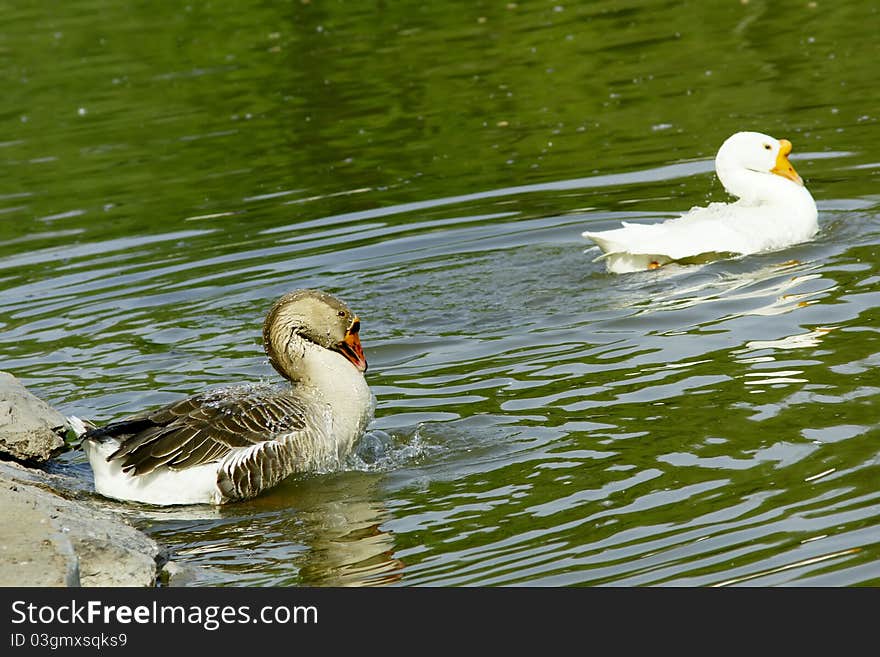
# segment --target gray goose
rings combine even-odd
[[[359,338],[360,320],[342,301],[319,290],[301,289],[281,297],[269,310],[263,326],[263,344],[271,365],[288,382],[280,386],[265,384],[232,386],[212,390],[85,432],[82,443],[93,470],[96,492],[108,497],[160,505],[211,503],[221,504],[254,497],[296,472],[319,471],[338,466],[364,431],[373,414],[375,400],[364,378],[367,364]]]

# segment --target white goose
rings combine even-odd
[[[599,232],[583,232],[583,236],[592,240],[602,249],[607,271],[621,273],[655,268],[670,262],[715,254],[748,254],[779,249],[812,238],[818,230],[816,204],[788,159],[792,146],[788,140],[778,140],[758,132],[738,132],[727,139],[718,151],[715,161],[716,173],[725,189],[740,200],[732,203],[712,203],[705,207],[693,207],[687,214],[658,224],[635,224],[624,222],[622,228]]]
[[[280,298],[269,311],[263,326],[263,346],[274,369],[290,382],[282,386],[256,385],[227,387],[192,396],[159,409],[88,431],[82,441],[93,471],[96,491],[108,497],[160,505],[208,503],[221,504],[256,496],[293,473],[332,467],[348,454],[372,417],[375,401],[364,377],[367,365],[358,334],[361,322],[344,303],[328,294],[315,290],[298,290]]]

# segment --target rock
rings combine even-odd
[[[123,516],[90,499],[73,499],[71,480],[17,463],[0,460],[0,586],[156,586],[159,569],[167,560],[164,551],[151,539],[127,523]],[[28,463],[44,463],[66,446],[62,436],[70,430],[80,434],[87,425],[76,418],[67,418],[31,393],[13,375],[0,371],[0,454]],[[176,574],[178,580],[187,581],[182,571],[170,568],[168,572]]]
[[[157,543],[130,525],[121,517],[91,502],[66,498],[55,492],[63,478],[9,462],[0,462],[0,586],[155,586],[160,567],[166,562],[166,555]]]
[[[68,422],[63,415],[27,390],[18,379],[6,372],[0,371],[0,452],[20,461],[44,462],[63,449],[65,445],[62,437],[68,428]]]
[[[159,579],[165,586],[172,587],[176,587],[192,585],[196,583],[199,575],[199,569],[189,565],[181,565],[179,562],[169,561],[163,567],[159,574]]]
[[[0,534],[0,586],[35,586],[42,587],[77,586],[79,582],[78,564],[69,540],[57,531],[46,512],[27,494],[18,496],[19,487],[5,483],[0,490],[0,527],[4,528]]]

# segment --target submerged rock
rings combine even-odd
[[[0,453],[20,461],[45,462],[64,448],[65,444],[63,437],[70,426],[67,419],[54,408],[28,391],[18,379],[9,373],[0,371]]]

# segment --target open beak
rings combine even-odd
[[[775,165],[769,172],[782,176],[791,180],[799,185],[803,186],[803,180],[797,173],[786,156],[792,151],[792,146],[791,142],[785,139],[779,140],[780,146],[779,152],[777,156]]]
[[[361,372],[365,372],[368,366],[359,337],[360,322],[359,318],[355,317],[345,335],[344,339],[336,345],[336,350],[344,356]]]

